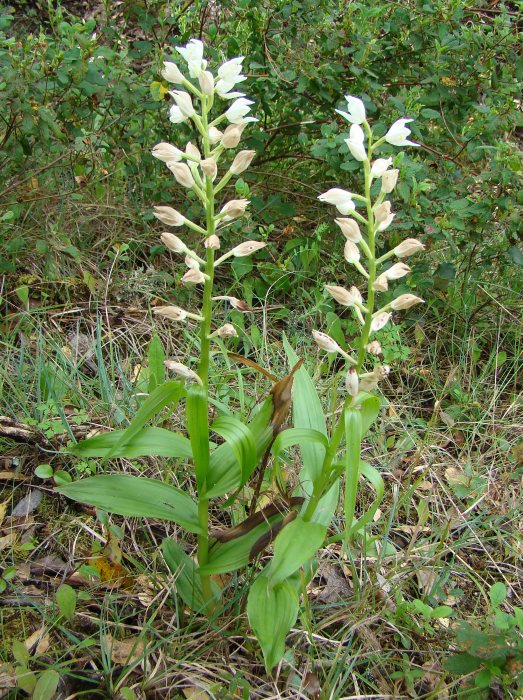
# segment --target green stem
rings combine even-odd
[[[202,319],[200,326],[200,358],[198,368],[198,374],[207,393],[208,394],[210,354],[210,334],[212,314],[212,297],[214,274],[214,250],[207,247],[205,269],[206,279],[204,285],[201,315]],[[202,534],[198,536],[198,547],[197,554],[199,566],[203,566],[208,562],[209,550],[208,525],[209,521],[209,500],[199,494],[198,505],[198,516]],[[210,237],[215,232],[214,209],[214,189],[212,179],[207,175],[205,179],[206,211],[206,237]],[[209,157],[210,149],[208,134],[208,114],[210,106],[206,97],[202,95],[202,104],[201,131],[205,158]],[[207,611],[212,612],[212,591],[210,575],[200,574],[201,583],[204,600],[208,602]]]

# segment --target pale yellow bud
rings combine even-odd
[[[379,365],[374,368],[373,372],[378,379],[378,380],[382,380],[390,374],[390,366],[386,365],[382,365],[382,366]]]
[[[378,312],[372,319],[370,329],[373,332],[381,330],[388,322],[391,316],[391,314],[387,312]]]
[[[379,225],[388,218],[391,213],[391,202],[387,200],[378,205],[374,210],[375,223]]]
[[[410,294],[403,294],[395,299],[390,303],[390,307],[394,310],[403,310],[408,309],[417,304],[424,303],[424,300],[414,295]]]
[[[166,164],[173,174],[177,182],[184,187],[188,188],[192,188],[195,184],[193,176],[189,168],[186,164],[182,163],[171,163]]]
[[[214,181],[216,177],[217,173],[217,164],[214,158],[210,157],[201,161],[200,164],[202,170],[205,175],[209,177]]]
[[[231,296],[216,296],[211,300],[224,300],[229,302],[233,308],[243,313],[246,313],[252,311],[252,309],[246,302]]]
[[[169,232],[163,232],[161,235],[161,241],[167,248],[173,252],[178,253],[187,253],[187,247],[180,238],[173,234]]]
[[[378,225],[378,231],[381,232],[385,230],[389,227],[393,220],[396,214],[392,213],[387,217],[387,218]]]
[[[268,243],[257,241],[245,241],[245,242],[237,246],[231,250],[232,255],[236,257],[241,257],[248,256],[252,254],[265,247]]]
[[[238,175],[245,171],[251,163],[255,155],[255,150],[244,150],[237,153],[229,169],[234,175]]]
[[[240,199],[227,202],[220,212],[220,217],[227,221],[241,216],[244,212],[250,201],[245,199]]]
[[[200,161],[201,159],[201,154],[199,150],[195,145],[190,142],[188,142],[186,146],[185,151],[186,155],[195,160]]]
[[[233,325],[231,324],[225,324],[215,331],[216,336],[223,338],[239,337]]]
[[[196,372],[195,372],[181,363],[169,360],[165,360],[164,364],[167,369],[174,372],[178,375],[188,380],[197,382],[198,384],[202,385],[202,381]]]
[[[373,340],[373,341],[366,345],[366,351],[371,354],[377,356],[381,354],[382,354],[382,349],[380,344],[378,340]]]
[[[338,218],[334,221],[340,228],[344,236],[350,241],[357,244],[362,240],[362,235],[358,223],[354,219],[348,218]]]
[[[175,306],[159,306],[154,309],[154,314],[162,316],[170,320],[175,321],[182,321],[186,320],[187,316],[187,312],[179,307]]]
[[[399,170],[397,169],[393,169],[391,170],[387,170],[382,176],[381,191],[386,194],[391,193],[396,186],[398,180]]]
[[[360,259],[360,252],[356,244],[351,241],[352,240],[347,240],[344,247],[344,257],[347,262],[352,263],[358,262]]]
[[[210,127],[208,131],[209,142],[212,146],[213,145],[217,144],[222,139],[223,135],[223,134],[220,130],[213,126],[211,127]]]
[[[163,223],[170,226],[182,226],[185,222],[185,217],[172,207],[166,206],[154,206],[154,216],[158,219]]]
[[[353,397],[357,396],[359,392],[359,380],[357,371],[353,368],[348,370],[346,376],[345,383],[348,394]]]
[[[375,281],[372,285],[374,290],[378,292],[384,292],[388,290],[388,280],[385,272],[377,277]]]
[[[407,257],[411,255],[424,249],[426,247],[419,240],[412,238],[408,238],[402,242],[394,248],[394,254],[400,258]]]
[[[312,332],[313,338],[315,342],[320,348],[329,352],[340,352],[341,350],[340,346],[336,342],[335,340],[325,333],[314,330]]]
[[[202,71],[198,77],[200,87],[203,93],[208,96],[213,95],[214,91],[214,77],[210,71]]]
[[[160,74],[168,81],[177,84],[181,84],[184,80],[184,76],[178,68],[176,64],[170,61],[164,61],[164,67]]]
[[[203,273],[198,269],[189,269],[183,276],[181,279],[181,282],[186,285],[190,285],[203,284],[205,281],[205,277]]]
[[[397,263],[392,266],[384,273],[388,280],[396,280],[402,278],[410,272],[410,267],[403,263]]]
[[[341,304],[345,306],[353,306],[362,303],[362,298],[358,289],[354,286],[349,290],[339,286],[326,285],[326,288],[333,298]]]
[[[182,157],[182,151],[174,146],[170,144],[165,142],[161,142],[153,147],[151,154],[156,158],[166,163],[171,162],[179,162]]]
[[[219,238],[215,233],[207,238],[206,239],[204,243],[205,248],[206,248],[214,250],[218,250],[220,247],[220,240]]]
[[[176,104],[183,116],[187,118],[192,117],[195,113],[191,98],[189,94],[183,91],[174,90],[169,93],[175,100]]]
[[[201,269],[199,263],[194,258],[189,255],[186,255],[184,260],[186,265],[189,269],[197,270]]]
[[[385,158],[379,158],[372,163],[371,172],[371,176],[374,178],[378,178],[383,176],[392,163],[392,158],[383,159]]]
[[[221,142],[222,146],[227,149],[234,148],[239,144],[243,130],[245,125],[241,124],[230,124],[225,130],[222,137]]]

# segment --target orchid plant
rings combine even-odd
[[[165,61],[162,77],[179,88],[170,92],[174,102],[168,112],[171,123],[191,122],[200,145],[188,142],[184,149],[169,143],[157,143],[152,152],[172,173],[179,186],[192,192],[204,211],[199,224],[170,206],[155,206],[155,217],[168,227],[186,227],[200,237],[203,250],[194,249],[169,230],[160,235],[167,250],[186,257],[182,283],[202,289],[200,309],[191,311],[172,304],[154,308],[155,314],[168,322],[198,324],[198,365],[192,368],[174,358],[164,363],[180,379],[164,381],[150,393],[127,428],[91,437],[75,446],[73,452],[83,457],[107,458],[153,456],[168,457],[187,464],[196,497],[166,481],[122,474],[100,474],[58,488],[64,495],[115,514],[168,520],[196,536],[195,558],[189,553],[191,538],[166,537],[162,544],[163,557],[174,576],[176,592],[189,608],[210,615],[223,611],[223,592],[215,576],[265,562],[249,589],[247,603],[248,620],[261,646],[268,671],[284,656],[286,636],[299,615],[300,602],[314,573],[314,557],[325,542],[343,487],[344,531],[341,537],[347,550],[372,519],[383,497],[384,483],[377,469],[361,459],[361,441],[380,410],[380,399],[373,393],[389,368],[378,363],[370,370],[367,359],[379,356],[382,349],[374,335],[390,321],[392,313],[423,301],[406,293],[379,307],[376,295],[387,291],[389,282],[405,276],[410,270],[401,260],[424,247],[411,238],[378,257],[375,240],[395,219],[386,196],[394,190],[399,172],[392,167],[392,158],[372,158],[382,144],[411,145],[406,119],[399,119],[382,138],[375,139],[362,100],[347,95],[348,111],[339,113],[352,124],[347,144],[351,153],[363,166],[364,194],[354,194],[336,186],[318,198],[335,206],[343,217],[335,220],[346,239],[344,257],[366,280],[365,298],[357,287],[327,286],[327,291],[337,302],[352,309],[362,328],[353,353],[344,351],[330,336],[314,330],[314,340],[323,350],[340,354],[346,360],[345,377],[346,396],[334,426],[328,426],[317,389],[286,339],[283,344],[293,371],[281,381],[248,359],[245,363],[256,367],[274,382],[270,393],[247,419],[231,412],[210,420],[211,343],[237,335],[232,323],[214,326],[215,304],[224,301],[243,314],[251,310],[243,300],[214,293],[215,269],[232,257],[253,255],[266,243],[248,239],[219,254],[230,221],[243,215],[249,202],[241,198],[218,203],[232,178],[247,170],[255,154],[243,149],[231,159],[228,154],[239,145],[245,126],[256,119],[249,115],[252,102],[234,88],[246,79],[242,72],[242,56],[224,62],[214,76],[207,66],[202,42],[195,39],[176,49],[186,63],[184,71],[173,61]],[[187,434],[147,425],[164,407],[174,409],[184,398]],[[362,479],[375,491],[374,502],[356,519],[357,490]],[[300,447],[300,470],[294,475],[281,466],[291,448]],[[212,528],[214,515],[233,521],[230,527]],[[218,101],[233,101],[216,116],[212,112]],[[291,407],[293,389],[292,427],[283,429]],[[219,167],[224,159],[229,163],[220,178]],[[272,544],[272,555],[268,558],[265,551]],[[259,505],[261,492],[267,505]]]

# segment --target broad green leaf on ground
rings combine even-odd
[[[163,428],[153,427],[144,427],[129,440],[122,442],[122,437],[125,431],[116,431],[104,433],[80,442],[72,448],[71,452],[76,455],[87,458],[93,457],[134,458],[142,456],[157,456],[184,459],[192,459],[192,450],[190,441],[187,437]]]
[[[190,558],[179,544],[170,538],[165,538],[162,542],[162,552],[170,571],[176,576],[175,583],[176,590],[186,605],[195,612],[199,612],[205,609],[206,605],[203,595],[200,576],[198,574],[196,563]],[[219,586],[212,580],[211,585],[214,599],[219,600],[221,593]]]
[[[190,532],[201,534],[197,506],[187,494],[173,486],[154,479],[116,474],[89,477],[55,489],[60,493],[74,500],[91,505],[111,513],[127,516],[155,518],[175,522]]]
[[[60,674],[54,670],[49,669],[42,672],[39,676],[34,688],[32,696],[32,700],[52,700],[54,697],[60,681]]]
[[[264,657],[266,670],[270,672],[273,667],[279,663],[285,652],[285,641],[288,633],[295,623],[299,612],[299,597],[290,582],[285,581],[275,586],[271,585],[268,577],[262,574],[256,579],[249,592],[247,604],[247,612],[250,624],[262,649]]]
[[[267,575],[272,585],[277,585],[291,575],[313,557],[323,544],[326,533],[326,526],[312,521],[305,521],[299,516],[294,520],[286,525],[276,538],[274,545],[274,553],[273,558],[267,570]]]

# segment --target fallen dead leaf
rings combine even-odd
[[[205,691],[195,687],[184,688],[183,691],[184,696],[190,700],[209,700],[210,697],[208,693]]]
[[[139,637],[132,637],[122,640],[116,640],[110,634],[106,634],[102,639],[102,643],[106,652],[114,663],[121,665],[129,665],[137,662],[143,659],[146,646],[144,640]]]
[[[17,533],[11,532],[6,535],[0,538],[0,552],[8,548],[14,546],[18,538]]]
[[[42,501],[43,495],[41,491],[33,489],[23,498],[17,504],[10,515],[17,517],[26,517],[39,506],[40,502]]]
[[[42,645],[44,650],[36,653],[44,653],[47,649],[49,645],[49,635],[45,633],[45,626],[38,629],[23,642],[27,650],[31,652],[35,646],[37,650]],[[47,638],[47,642],[43,641]]]

